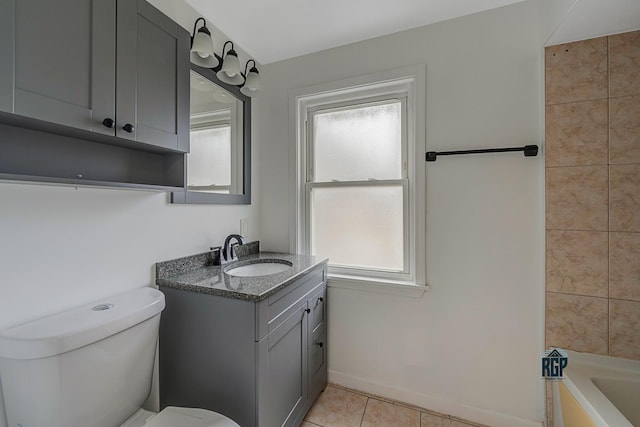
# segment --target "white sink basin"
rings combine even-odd
[[[247,277],[264,276],[279,273],[289,269],[293,264],[284,260],[262,260],[259,262],[251,263],[249,264],[225,269],[225,273],[229,275]]]

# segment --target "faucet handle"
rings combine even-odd
[[[213,265],[221,265],[221,258],[222,246],[214,246],[209,248],[212,252],[211,257]]]

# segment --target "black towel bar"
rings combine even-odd
[[[532,157],[537,156],[538,152],[538,145],[527,145],[523,147],[496,148],[490,149],[462,150],[454,151],[448,151],[440,152],[430,151],[426,153],[426,162],[435,162],[438,156],[468,154],[491,153],[502,152],[506,152],[523,151],[525,157]]]

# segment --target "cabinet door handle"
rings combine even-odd
[[[312,309],[308,308],[304,310],[307,314],[311,312],[311,310]]]
[[[315,344],[321,348],[323,347],[323,342],[316,342]]]
[[[124,125],[122,129],[127,132],[129,133],[133,133],[135,129],[135,128],[132,124],[128,123]]]
[[[109,118],[105,118],[102,123],[105,127],[110,128],[110,129],[114,127],[115,123],[113,119]]]

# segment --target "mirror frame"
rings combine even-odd
[[[214,70],[191,64],[191,69],[210,81],[226,90],[243,103],[243,194],[229,194],[211,193],[191,191],[187,191],[187,154],[184,155],[184,178],[185,186],[184,191],[171,192],[171,203],[178,204],[251,204],[251,98],[241,93],[239,87],[222,82],[218,79]]]

